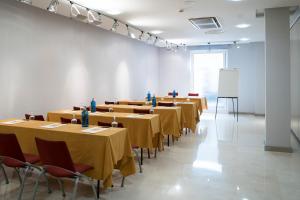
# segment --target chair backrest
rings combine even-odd
[[[158,106],[172,107],[176,106],[173,104],[175,103],[168,102],[158,102]]]
[[[104,122],[100,122],[99,120],[98,125],[98,126],[111,127],[112,127],[111,123]],[[118,128],[124,128],[123,124],[122,123],[118,123]]]
[[[4,133],[0,133],[0,156],[13,158],[14,159],[24,162],[26,162],[22,151],[16,136],[15,134]]]
[[[143,106],[143,103],[138,103],[128,102],[128,105],[141,106]]]
[[[48,165],[60,167],[69,170],[73,172],[75,172],[74,164],[71,157],[70,153],[66,144],[64,141],[49,141],[41,139],[36,137],[35,139],[40,158],[43,165]]]
[[[108,105],[115,104],[119,104],[119,102],[105,101],[105,104]]]
[[[188,93],[188,96],[199,96],[199,93]]]
[[[74,106],[73,105],[73,110],[76,111],[81,110],[80,107]]]
[[[168,92],[168,96],[173,96],[173,92]],[[178,92],[176,92],[176,96],[178,96]]]
[[[133,109],[134,114],[135,113],[142,114],[150,114],[150,109]]]
[[[60,119],[62,124],[71,124],[72,119],[71,121],[71,119],[61,117]],[[77,124],[81,124],[81,120],[79,119],[77,119]]]
[[[34,116],[34,120],[41,121],[45,121],[43,115],[32,115]],[[29,120],[31,115],[29,114],[25,114],[25,119]]]
[[[109,108],[96,108],[96,111],[99,112],[109,112]]]

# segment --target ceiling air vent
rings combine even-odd
[[[192,18],[188,20],[198,29],[217,29],[221,28],[221,24],[219,22],[216,17],[207,17],[203,18]]]

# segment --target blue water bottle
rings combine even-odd
[[[151,95],[150,91],[148,91],[147,96],[147,101],[151,101]]]
[[[152,107],[156,107],[156,99],[155,95],[153,95],[152,100]]]
[[[95,102],[94,97],[91,102],[91,111],[92,113],[96,112],[96,100]]]
[[[174,89],[172,94],[173,98],[177,97],[176,96],[176,91]]]
[[[82,127],[88,127],[89,125],[89,115],[86,107],[85,107],[82,112]]]

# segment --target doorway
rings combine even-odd
[[[219,70],[223,68],[227,68],[227,50],[210,50],[208,51],[191,51],[191,59],[192,75],[193,81],[192,85],[193,87],[193,91],[198,93],[202,96],[206,97],[208,101],[208,112],[214,112],[215,109],[218,92]],[[227,102],[220,101],[218,109],[222,112],[227,112]]]

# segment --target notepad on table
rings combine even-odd
[[[54,123],[52,124],[41,126],[42,128],[46,128],[51,129],[60,127],[65,125],[67,124]]]
[[[11,120],[13,121],[2,122],[2,124],[6,124],[9,125],[21,123],[26,122],[23,120]]]
[[[83,130],[82,131],[82,132],[89,133],[96,133],[107,130],[107,128],[97,127],[92,127],[94,128],[90,128]]]

